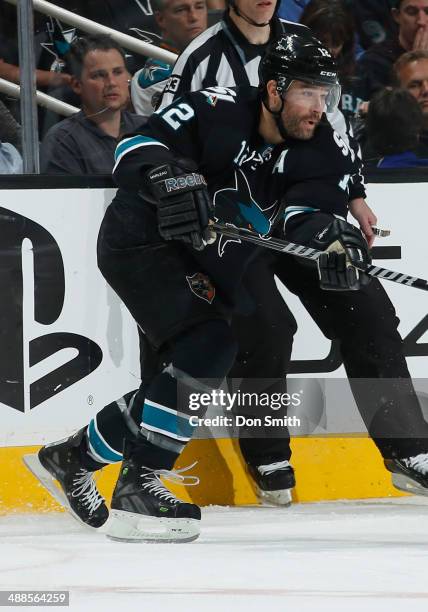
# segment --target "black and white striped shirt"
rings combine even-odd
[[[184,93],[201,89],[205,87],[216,86],[230,87],[246,85],[257,86],[259,82],[258,71],[260,60],[268,44],[256,45],[249,42],[232,21],[226,11],[221,21],[208,29],[193,40],[180,55],[175,64],[171,75],[165,87],[158,109],[167,106]],[[308,29],[304,26],[274,17],[271,23],[270,41],[278,38],[283,34],[299,33]]]

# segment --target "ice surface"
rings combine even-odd
[[[411,497],[399,499],[307,504],[297,504],[290,508],[203,508],[203,531],[199,540],[190,544],[128,544],[109,541],[103,534],[82,527],[67,514],[27,515],[3,517],[0,522],[0,589],[70,589],[70,610],[75,611],[155,612],[172,611],[224,612],[235,611],[352,611],[408,612],[428,610],[428,499]]]

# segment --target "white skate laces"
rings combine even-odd
[[[199,484],[200,480],[197,476],[191,476],[189,475],[183,476],[182,473],[187,471],[194,467],[197,462],[180,469],[174,470],[160,469],[147,472],[143,472],[144,481],[141,486],[145,490],[161,499],[174,503],[180,501],[172,492],[167,489],[161,480],[161,477],[174,484],[180,484],[184,486],[195,486]],[[146,470],[149,468],[143,468]]]
[[[423,475],[428,475],[428,453],[423,453],[413,457],[406,458],[402,460],[406,467],[413,469],[418,472],[419,472]]]
[[[72,496],[81,499],[81,503],[88,509],[90,514],[96,511],[103,502],[105,501],[98,491],[93,477],[93,473],[81,468],[76,474],[76,476],[73,480],[73,487]]]
[[[282,461],[276,462],[269,464],[257,466],[257,470],[259,471],[261,475],[269,475],[277,471],[286,470],[291,467],[288,460],[284,460]]]

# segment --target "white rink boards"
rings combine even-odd
[[[23,273],[24,297],[22,305],[22,340],[17,337],[16,342],[22,342],[22,368],[24,384],[22,405],[15,406],[0,396],[2,423],[0,446],[39,444],[62,436],[84,424],[103,406],[139,384],[138,348],[134,324],[127,311],[107,285],[96,267],[96,242],[99,224],[114,193],[111,189],[13,190],[0,192],[2,207],[26,219],[21,264],[16,260],[17,274]],[[368,184],[368,200],[377,213],[379,227],[391,229],[391,237],[376,241],[378,246],[401,247],[401,260],[379,260],[379,265],[424,278],[428,275],[428,250],[426,232],[428,226],[427,187],[424,183],[409,184]],[[54,394],[35,406],[30,405],[30,386],[76,357],[77,349],[64,347],[30,368],[28,360],[29,344],[50,334],[71,335],[88,339],[102,351],[101,362],[93,372],[63,389],[60,376]],[[49,322],[37,320],[34,301],[41,300],[40,309],[44,306],[42,290],[35,298],[33,253],[37,250],[37,239],[34,227],[48,233],[59,254],[54,263],[62,259],[64,270],[63,301],[57,296],[46,298],[57,302],[47,304],[54,311]],[[404,338],[422,323],[422,329],[428,328],[428,293],[386,281],[385,286],[395,305],[401,321],[400,330]],[[295,297],[287,293],[286,299],[299,325],[293,349],[293,360],[321,360],[328,354],[330,343],[326,340]],[[428,371],[428,333],[424,332],[418,340],[424,354],[408,359],[411,374],[416,378],[425,378]],[[324,377],[345,377],[343,367],[333,372],[318,372],[309,375]],[[0,355],[0,367],[11,358],[9,353]]]

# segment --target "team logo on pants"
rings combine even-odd
[[[189,286],[192,292],[198,297],[210,303],[214,300],[215,296],[215,289],[209,277],[202,273],[198,272],[191,276],[186,276]]]

